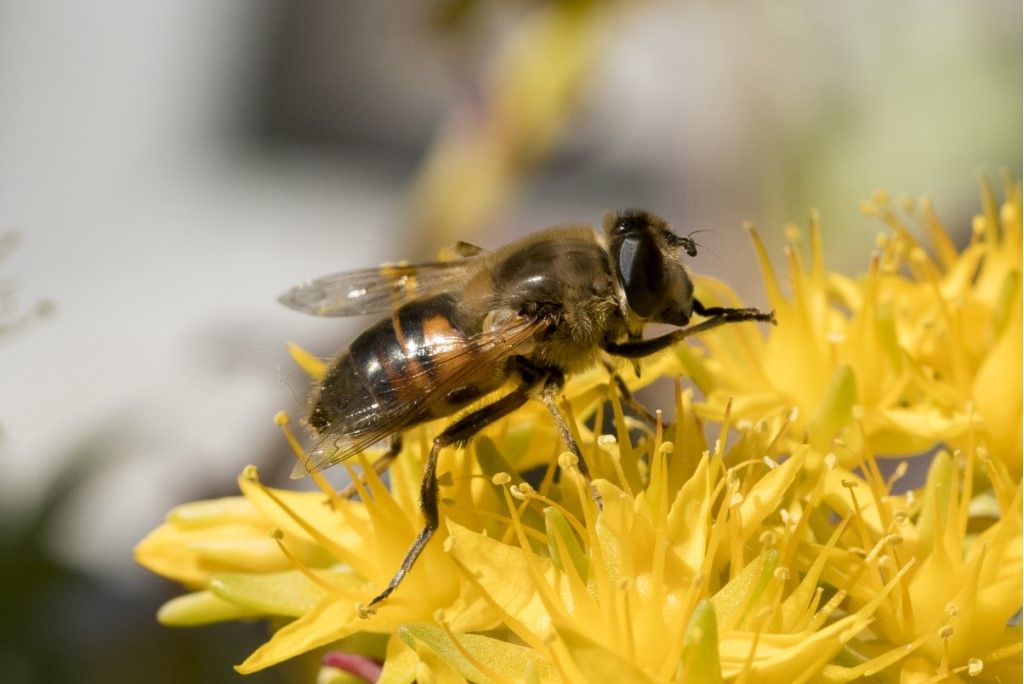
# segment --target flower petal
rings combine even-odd
[[[324,590],[299,571],[294,570],[289,572],[258,574],[242,574],[220,573],[212,576],[209,585],[212,592],[221,598],[235,604],[266,615],[276,615],[300,617],[324,596]],[[317,571],[317,575],[327,583],[337,586],[348,585],[353,593],[364,592],[368,594],[371,590],[366,581],[351,572]]]
[[[199,591],[177,597],[165,603],[158,611],[157,618],[161,624],[177,627],[191,627],[232,620],[248,619],[264,615],[262,611],[254,610],[220,598],[210,591]]]
[[[493,681],[487,672],[494,673],[509,681],[524,681],[529,670],[533,669],[539,676],[541,681],[550,682],[558,681],[553,667],[532,649],[483,635],[467,634],[454,635],[459,645],[454,644],[451,634],[442,629],[431,625],[414,623],[399,627],[398,634],[410,648],[417,648],[418,643],[425,645],[468,680],[478,682]],[[482,673],[476,666],[481,665],[486,669]],[[471,654],[472,661],[466,657],[466,653]]]
[[[723,680],[719,660],[719,639],[714,604],[707,600],[702,600],[695,608],[686,632],[683,653],[682,682],[699,682],[703,684],[717,684]]]
[[[611,682],[618,681],[654,684],[657,680],[638,668],[634,663],[573,629],[565,626],[556,626],[557,633],[571,655],[573,663],[583,676],[584,682]]]

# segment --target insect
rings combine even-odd
[[[610,356],[635,360],[656,353],[691,335],[731,322],[750,321],[775,322],[774,315],[751,308],[708,307],[695,298],[693,284],[677,253],[696,256],[696,245],[690,237],[675,234],[664,220],[640,209],[606,214],[603,233],[583,224],[552,227],[491,252],[459,242],[456,260],[343,272],[309,281],[285,293],[279,300],[290,308],[321,317],[392,313],[364,331],[336,358],[314,393],[308,422],[317,435],[317,442],[292,476],[301,477],[339,463],[387,437],[391,447],[373,466],[380,473],[400,451],[402,432],[422,422],[452,415],[504,387],[510,388],[499,398],[460,416],[434,438],[424,469],[419,502],[425,523],[390,583],[370,602],[368,609],[388,597],[400,584],[439,525],[437,465],[441,449],[464,445],[479,431],[537,397],[547,406],[560,434],[589,482],[588,468],[557,399],[568,375],[602,362],[614,371]],[[668,323],[680,329],[647,340],[641,336],[646,323]],[[695,314],[706,320],[684,329]],[[621,390],[626,385],[613,374]]]

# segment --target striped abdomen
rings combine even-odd
[[[461,317],[455,298],[449,293],[403,304],[391,318],[379,322],[359,335],[328,372],[315,399],[309,422],[321,434],[330,426],[349,435],[377,429],[386,422],[390,431],[399,431],[430,419],[449,415],[500,385],[504,377],[504,368],[477,368],[477,353],[469,341],[480,324]],[[444,395],[437,395],[435,389],[445,386]]]

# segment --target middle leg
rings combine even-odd
[[[603,498],[593,483],[586,461],[569,425],[568,419],[558,405],[557,398],[561,391],[564,381],[562,377],[552,377],[547,380],[541,395],[544,402],[552,416],[563,442],[576,458],[578,468],[588,484],[598,509],[603,511]]]

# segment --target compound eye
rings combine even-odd
[[[617,257],[619,274],[629,306],[636,315],[642,318],[652,318],[662,307],[667,290],[667,280],[663,265],[663,256],[657,245],[647,234],[627,236],[619,243]]]

